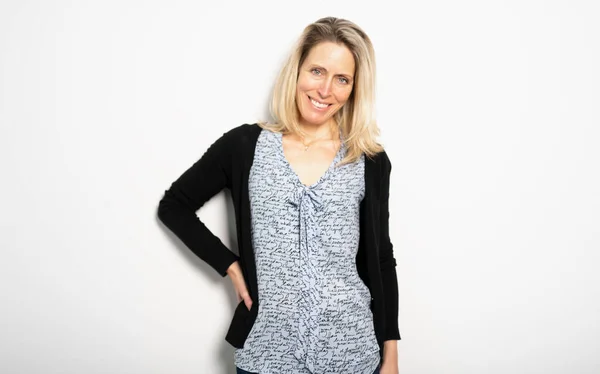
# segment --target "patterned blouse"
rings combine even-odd
[[[257,317],[243,348],[235,350],[235,365],[243,370],[263,374],[293,374],[332,373],[372,374],[379,364],[380,359],[370,306],[371,297],[368,289],[359,277],[356,266],[356,257],[359,241],[359,218],[360,204],[364,196],[364,155],[356,162],[336,167],[345,155],[346,149],[341,147],[328,169],[320,179],[310,186],[303,185],[283,154],[282,134],[263,129],[259,136],[249,180],[253,244],[257,269],[259,304]]]

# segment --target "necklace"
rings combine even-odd
[[[302,144],[303,144],[304,148],[304,152],[308,151],[309,147],[315,142],[319,140],[330,140],[332,139],[318,138],[314,139],[307,144],[304,141],[304,137],[302,136],[300,136]]]

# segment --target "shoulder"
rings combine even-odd
[[[255,123],[256,124],[243,124],[239,126],[233,128],[226,132],[223,136],[228,139],[233,141],[237,140],[241,140],[254,137],[258,137],[262,129],[261,129],[259,125]]]
[[[223,147],[227,147],[229,151],[239,149],[239,147],[242,147],[255,144],[260,133],[262,129],[259,125],[255,123],[256,124],[243,124],[235,127],[229,130],[222,135],[219,142]]]
[[[392,166],[391,161],[385,149],[377,153],[372,156],[367,156],[366,158],[371,166],[374,167],[382,173],[384,174],[390,172]]]
[[[385,149],[378,153],[380,160],[381,164],[385,166],[391,168],[391,161]]]

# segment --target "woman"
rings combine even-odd
[[[398,324],[398,291],[394,257],[388,229],[388,201],[391,164],[385,152],[375,139],[379,132],[373,117],[375,69],[374,52],[368,36],[355,24],[346,20],[327,17],[307,26],[277,79],[271,107],[275,123],[247,124],[234,128],[217,140],[195,164],[173,183],[159,204],[158,216],[190,249],[222,275],[230,277],[239,300],[226,339],[235,349],[237,373],[279,374],[310,373],[396,374],[398,370],[397,356]],[[239,257],[227,249],[195,215],[196,210],[223,188],[230,188],[235,210],[239,250]]]

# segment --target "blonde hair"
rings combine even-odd
[[[373,46],[369,38],[363,30],[350,21],[333,17],[327,17],[318,20],[306,27],[296,43],[295,47],[278,75],[274,88],[270,107],[271,113],[276,123],[259,122],[260,126],[269,130],[286,134],[290,133],[303,134],[298,122],[299,114],[296,101],[296,92],[299,69],[313,47],[323,42],[332,42],[346,46],[353,55],[355,62],[355,74],[352,92],[348,100],[334,116],[343,138],[347,151],[341,164],[349,163],[358,160],[362,153],[370,157],[382,151],[383,148],[376,139],[379,135],[379,130],[375,118],[375,59]]]

